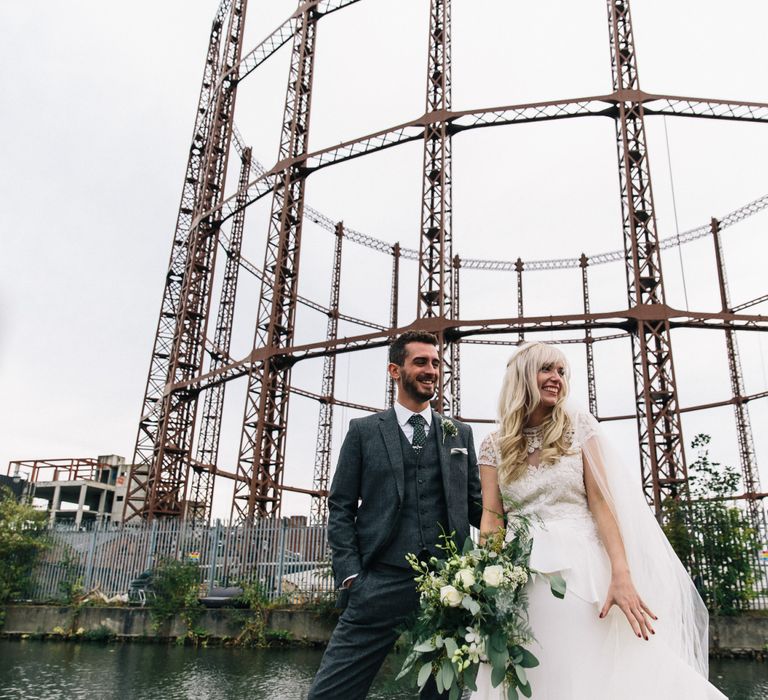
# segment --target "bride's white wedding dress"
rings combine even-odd
[[[500,489],[506,512],[521,512],[530,518],[533,541],[531,568],[545,573],[560,572],[567,584],[565,599],[555,598],[550,591],[548,580],[541,575],[528,585],[530,625],[537,640],[529,647],[541,664],[527,672],[535,700],[719,700],[726,698],[700,674],[706,670],[706,649],[698,671],[680,653],[679,619],[664,619],[664,586],[673,585],[670,580],[643,581],[647,589],[641,589],[642,576],[633,576],[640,595],[660,619],[652,624],[657,632],[647,641],[635,635],[621,610],[614,606],[605,619],[598,618],[610,581],[610,563],[587,504],[582,446],[597,433],[598,423],[584,410],[571,413],[574,454],[565,455],[552,465],[531,464],[523,477]],[[472,700],[507,700],[502,686],[492,689],[489,666],[483,663],[477,677],[478,690],[472,694]],[[494,467],[499,463],[498,433],[493,433],[481,443],[478,464]],[[538,462],[538,449],[531,456],[534,463]]]

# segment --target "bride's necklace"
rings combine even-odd
[[[541,427],[537,426],[538,427],[524,428],[522,432],[526,442],[526,446],[528,454],[531,454],[538,449],[542,449],[542,439],[543,431]]]

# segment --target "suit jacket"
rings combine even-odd
[[[333,570],[337,587],[348,577],[363,570],[376,560],[376,556],[396,533],[401,512],[404,490],[404,469],[399,426],[394,408],[380,413],[350,421],[349,429],[341,449],[329,496],[328,540],[332,553]],[[458,431],[456,436],[438,434],[442,446],[438,451],[450,531],[455,531],[457,542],[461,545],[470,533],[470,524],[479,527],[482,508],[479,475],[471,427],[451,418]],[[441,432],[442,415],[432,411],[433,428]]]

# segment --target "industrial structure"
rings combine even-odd
[[[116,455],[104,455],[96,458],[72,458],[13,461],[9,464],[6,477],[0,479],[0,486],[5,481],[18,481],[24,486],[14,495],[27,501],[42,504],[47,512],[50,526],[71,526],[77,528],[92,526],[101,526],[122,521],[129,470],[124,457]]]
[[[760,487],[747,403],[768,394],[745,394],[736,337],[738,331],[768,331],[768,318],[752,312],[768,295],[734,305],[729,296],[720,238],[721,230],[768,206],[767,197],[675,239],[660,239],[657,227],[644,120],[649,114],[768,123],[768,105],[647,93],[641,90],[629,0],[606,0],[613,86],[610,94],[453,112],[451,101],[451,0],[429,0],[429,43],[424,114],[415,120],[308,153],[316,38],[325,17],[361,0],[307,0],[274,32],[249,52],[242,47],[248,0],[222,0],[212,26],[187,166],[152,354],[125,503],[125,521],[173,517],[208,521],[216,482],[223,477],[235,482],[230,516],[235,523],[279,515],[283,491],[292,490],[312,494],[312,523],[325,522],[334,406],[374,411],[383,408],[343,402],[335,396],[336,355],[382,347],[394,336],[413,325],[435,332],[439,340],[443,367],[435,407],[447,414],[468,420],[461,407],[460,351],[463,344],[515,345],[541,331],[566,334],[583,333],[590,410],[601,419],[636,419],[643,492],[659,516],[664,499],[686,496],[687,470],[681,422],[681,413],[730,404],[734,408],[745,494],[754,523],[764,532]],[[454,250],[452,227],[452,140],[469,129],[578,118],[613,119],[621,197],[623,249],[597,256],[531,262],[464,259]],[[418,247],[411,249],[350,230],[304,205],[306,179],[318,170],[411,142],[423,143],[422,200]],[[235,126],[237,86],[288,43],[291,55],[278,158],[269,169],[262,168]],[[671,331],[676,328],[719,329],[726,335],[732,392],[719,403],[684,407],[679,405]],[[660,250],[708,235],[715,245],[721,306],[703,314],[679,310],[667,305]],[[343,314],[339,291],[343,246],[350,243],[374,248],[391,268],[391,312],[388,326]],[[630,337],[635,396],[633,416],[603,416],[598,409],[593,350],[595,343]],[[509,270],[517,275],[517,317],[464,320],[460,314],[459,280],[463,269]],[[525,315],[522,281],[530,270],[566,268],[580,269],[584,313],[541,317]],[[289,400],[292,392],[315,399],[320,405],[313,489],[290,487],[290,466],[285,463]],[[336,237],[329,306],[297,294],[303,225],[308,216]],[[252,352],[240,362],[229,355],[239,274],[244,270],[261,280]],[[237,464],[226,471],[217,464],[226,384],[241,378],[248,383]],[[590,312],[589,271],[592,266],[612,261],[624,263],[627,300],[617,300],[614,312]],[[254,266],[241,256],[244,221],[250,205],[269,195],[272,199],[263,266]],[[417,317],[399,325],[400,260],[417,261]],[[295,344],[298,304],[328,314],[327,336],[308,344]],[[311,357],[324,359],[321,392],[316,393],[291,385],[292,366]],[[225,196],[225,178],[229,157],[240,159],[240,175],[236,190]],[[358,325],[361,334],[339,338],[339,319]],[[391,404],[395,395],[390,383],[383,404]]]

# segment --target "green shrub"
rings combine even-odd
[[[47,514],[27,504],[17,502],[9,488],[0,488],[0,570],[0,604],[23,598],[28,594],[33,569],[41,553],[48,545],[45,532],[47,524]]]
[[[725,615],[733,615],[748,609],[757,592],[755,587],[759,571],[758,554],[760,543],[747,512],[728,499],[739,491],[740,476],[736,468],[710,461],[708,447],[711,440],[710,436],[699,433],[692,442],[692,447],[698,451],[697,458],[688,466],[691,503],[669,499],[663,505],[665,520],[664,530],[679,556],[687,565],[694,581],[710,612]]]
[[[173,559],[166,559],[161,561],[153,572],[152,581],[152,589],[156,595],[150,599],[152,617],[156,628],[168,621],[178,614],[182,614],[189,629],[193,628],[196,621],[202,612],[202,607],[198,600],[199,578],[199,569],[197,564],[190,562],[184,562]]]
[[[83,584],[82,569],[79,556],[69,545],[65,545],[64,555],[61,562],[61,566],[64,572],[64,577],[58,582],[58,588],[63,600],[66,604],[73,604],[84,592]]]
[[[111,630],[106,626],[102,624],[93,629],[83,633],[82,637],[84,641],[104,643],[111,641],[115,636]]]

